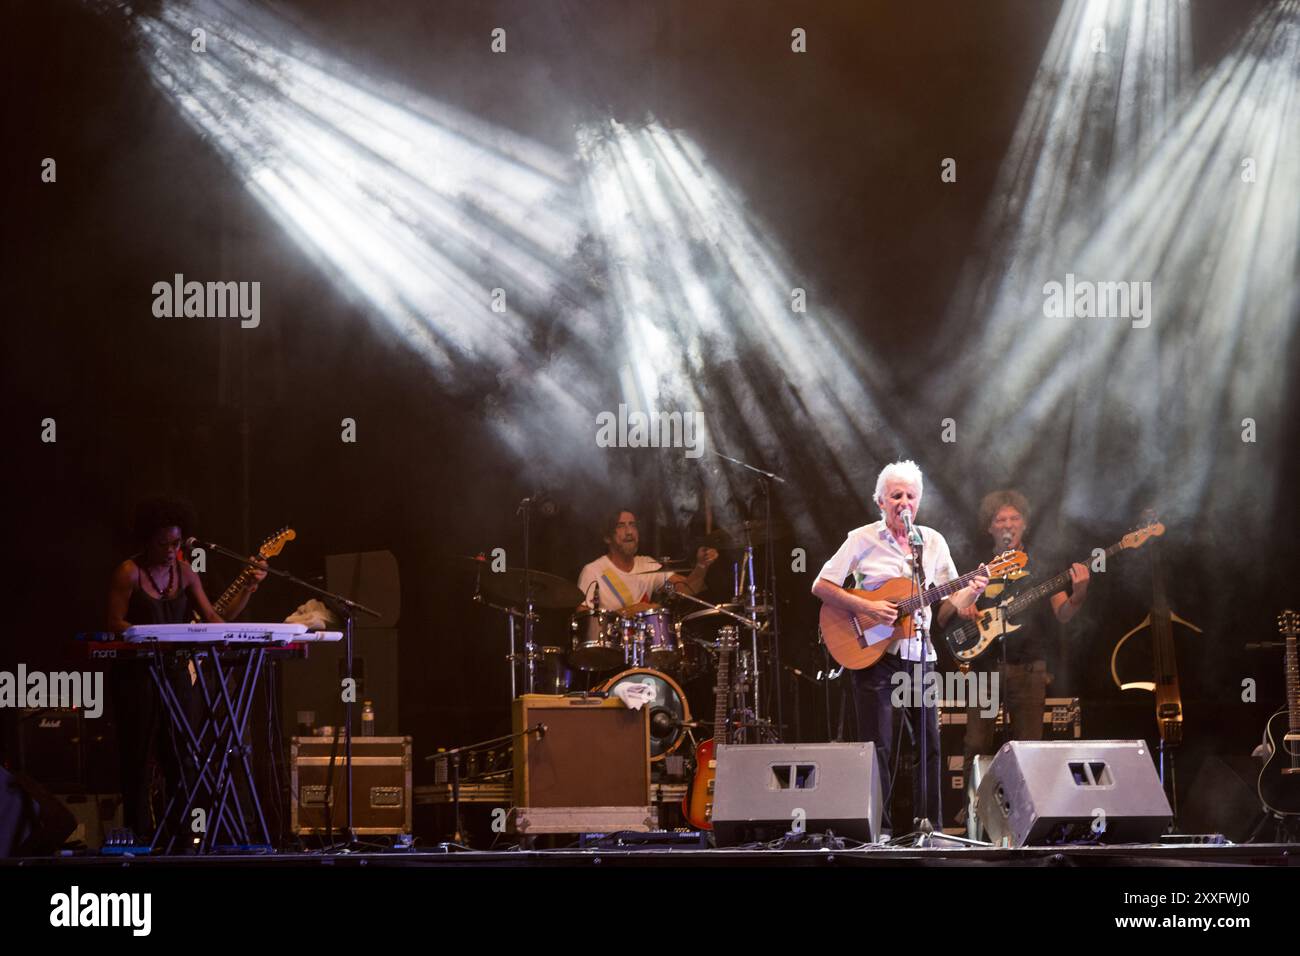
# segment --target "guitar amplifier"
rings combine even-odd
[[[543,735],[529,734],[516,739],[513,750],[514,809],[509,820],[514,831],[520,834],[606,832],[617,830],[647,831],[658,826],[650,798],[649,706],[630,711],[618,697],[603,698],[542,695],[523,695],[513,702],[513,730],[517,734],[540,723],[546,730]]]
[[[355,832],[360,835],[374,835],[410,833],[412,824],[412,738],[408,736],[395,737],[356,737],[352,738],[353,774],[353,821]],[[346,771],[343,740],[339,740],[336,749],[333,737],[293,737],[291,741],[291,831],[298,836],[326,835],[326,809],[329,813],[329,829],[338,834],[346,828]],[[331,753],[337,750],[332,769]]]

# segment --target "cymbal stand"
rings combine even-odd
[[[494,604],[483,597],[481,590],[481,568],[476,574],[476,583],[475,592],[471,600],[481,605],[503,613],[507,616],[508,630],[509,653],[506,658],[510,666],[510,701],[512,702],[518,695],[516,668],[519,658],[516,648],[516,618],[526,618],[530,616],[535,621],[537,616],[531,612],[521,612],[517,608]]]

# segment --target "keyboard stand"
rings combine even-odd
[[[186,833],[198,834],[197,853],[210,853],[218,843],[249,845],[258,836],[262,845],[272,845],[249,757],[251,746],[246,738],[247,726],[266,655],[268,645],[205,646],[201,652],[188,651],[185,656],[193,662],[206,713],[196,735],[185,706],[168,681],[166,671],[167,652],[179,650],[174,644],[158,643],[150,660],[150,670],[171,726],[171,736],[181,775],[180,788],[171,796],[151,842],[151,850],[157,853],[166,836],[165,853],[176,852],[178,840]],[[250,835],[238,784],[240,775],[246,785],[259,830]],[[239,666],[227,670],[221,662],[222,651],[233,651],[244,658],[241,675]],[[193,830],[195,809],[204,809],[206,818],[203,829]],[[230,693],[230,678],[237,678],[235,698]],[[169,824],[175,819],[175,829],[168,835]],[[172,816],[181,799],[179,814]],[[200,806],[206,795],[209,806]],[[204,676],[209,666],[213,677]]]

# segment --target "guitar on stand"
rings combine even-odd
[[[1140,690],[1154,693],[1156,717],[1159,734],[1159,773],[1162,784],[1168,793],[1175,820],[1177,816],[1176,781],[1173,752],[1183,740],[1183,712],[1172,624],[1176,623],[1200,634],[1201,629],[1178,616],[1169,606],[1165,588],[1159,548],[1154,545],[1148,552],[1151,564],[1153,595],[1151,610],[1143,621],[1119,639],[1112,652],[1111,671],[1114,682],[1123,691]],[[1129,639],[1145,629],[1150,629],[1152,644],[1152,680],[1123,680],[1119,674],[1118,660],[1121,649]],[[1154,523],[1154,514],[1148,511],[1145,516],[1150,523]]]
[[[714,736],[698,745],[695,755],[695,769],[692,782],[682,802],[683,815],[693,828],[700,830],[712,830],[712,814],[716,775],[715,749],[718,744],[726,745],[728,741],[728,713],[733,691],[731,684],[731,661],[732,651],[738,643],[738,628],[729,626],[720,629],[718,642],[719,660],[715,690]]]
[[[1297,651],[1297,633],[1300,629],[1300,613],[1287,609],[1279,616],[1278,626],[1285,640],[1285,675],[1287,704],[1272,715],[1267,724],[1266,738],[1270,747],[1270,755],[1259,775],[1257,789],[1263,807],[1278,818],[1300,817],[1300,655]]]

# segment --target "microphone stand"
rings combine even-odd
[[[930,672],[929,652],[932,646],[928,627],[917,623],[915,628],[921,643],[920,656],[921,684],[920,727],[914,729],[920,763],[919,813],[913,808],[915,822],[913,831],[889,841],[887,846],[931,847],[936,839],[969,846],[987,845],[982,842],[952,835],[936,829],[928,814],[928,798],[930,781],[929,762],[929,734],[932,713],[937,704],[927,703],[925,691],[926,678]],[[912,574],[914,595],[919,599],[924,592],[923,543],[919,530],[908,521],[909,541],[912,548]],[[923,609],[918,607],[913,619],[915,623]],[[936,765],[941,766],[943,757],[940,751]],[[937,731],[937,713],[933,724]],[[914,805],[918,795],[914,794]],[[936,747],[939,742],[936,735]]]
[[[465,842],[461,817],[460,780],[460,764],[462,755],[475,752],[502,743],[512,743],[534,734],[540,741],[547,733],[547,726],[541,722],[517,732],[424,756],[423,761],[446,761],[445,765],[450,772],[452,793],[453,815],[453,830],[451,842],[440,843],[439,849],[445,852],[455,846],[459,847]]]
[[[345,707],[344,737],[345,741],[345,809],[347,842],[341,847],[331,846],[327,850],[346,849],[355,843],[353,803],[352,713],[355,694],[355,682],[353,674],[354,624],[357,611],[379,619],[383,614],[343,595],[325,590],[282,569],[263,566],[256,561],[211,542],[194,541],[200,546],[233,559],[247,566],[266,571],[270,575],[286,580],[320,597],[340,614],[344,621],[346,672],[346,679],[353,694],[344,701]]]

